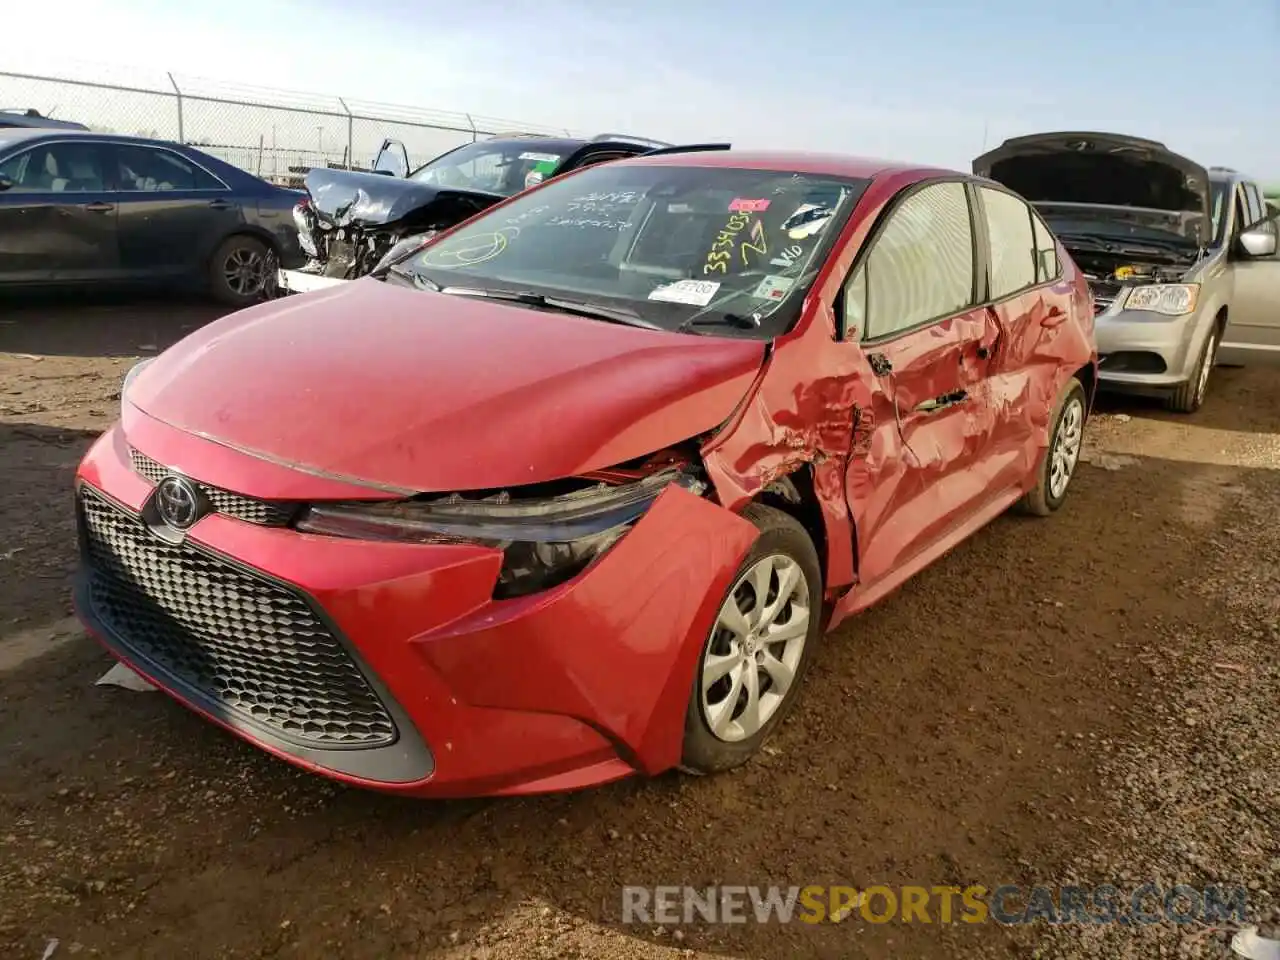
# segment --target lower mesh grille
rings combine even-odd
[[[86,558],[90,610],[127,654],[140,658],[139,667],[152,665],[243,720],[247,720],[292,743],[319,748],[377,747],[397,740],[395,723],[345,647],[299,594],[186,543],[175,545],[158,540],[140,519],[85,487],[79,489],[79,511]]]

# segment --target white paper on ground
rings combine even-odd
[[[1235,934],[1231,943],[1232,950],[1237,955],[1248,960],[1280,960],[1280,940],[1259,937],[1255,927],[1246,927]]]
[[[117,663],[105,674],[96,681],[95,685],[112,685],[138,692],[149,692],[158,689],[136,672],[122,663]]]

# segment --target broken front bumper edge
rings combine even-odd
[[[331,287],[348,281],[342,278],[327,277],[301,270],[291,270],[279,269],[277,273],[277,287],[280,294],[293,293],[304,293]]]

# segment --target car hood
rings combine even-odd
[[[321,221],[337,227],[386,225],[401,220],[413,213],[427,214],[428,208],[458,206],[469,215],[503,200],[503,196],[480,191],[444,189],[433,185],[382,175],[316,167],[305,176],[304,184],[312,199],[312,205]]]
[[[653,331],[475,298],[418,291],[367,278],[314,293],[270,301],[221,319],[189,335],[142,369],[129,385],[125,402],[169,425],[262,458],[311,473],[404,492],[474,491],[543,482],[616,465],[712,430],[729,418],[759,372],[766,348],[763,341]]]
[[[1175,153],[1159,142],[1118,134],[1082,132],[1054,132],[1015,138],[973,160],[974,174],[1003,184],[1033,203],[1048,218],[1105,221],[1174,233],[1198,247],[1211,238],[1211,189],[1207,169]]]

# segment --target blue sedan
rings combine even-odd
[[[239,307],[259,300],[273,283],[277,267],[303,263],[291,211],[303,194],[271,184],[189,146],[135,137],[48,128],[0,129],[0,288],[77,284],[197,282],[223,303]]]

